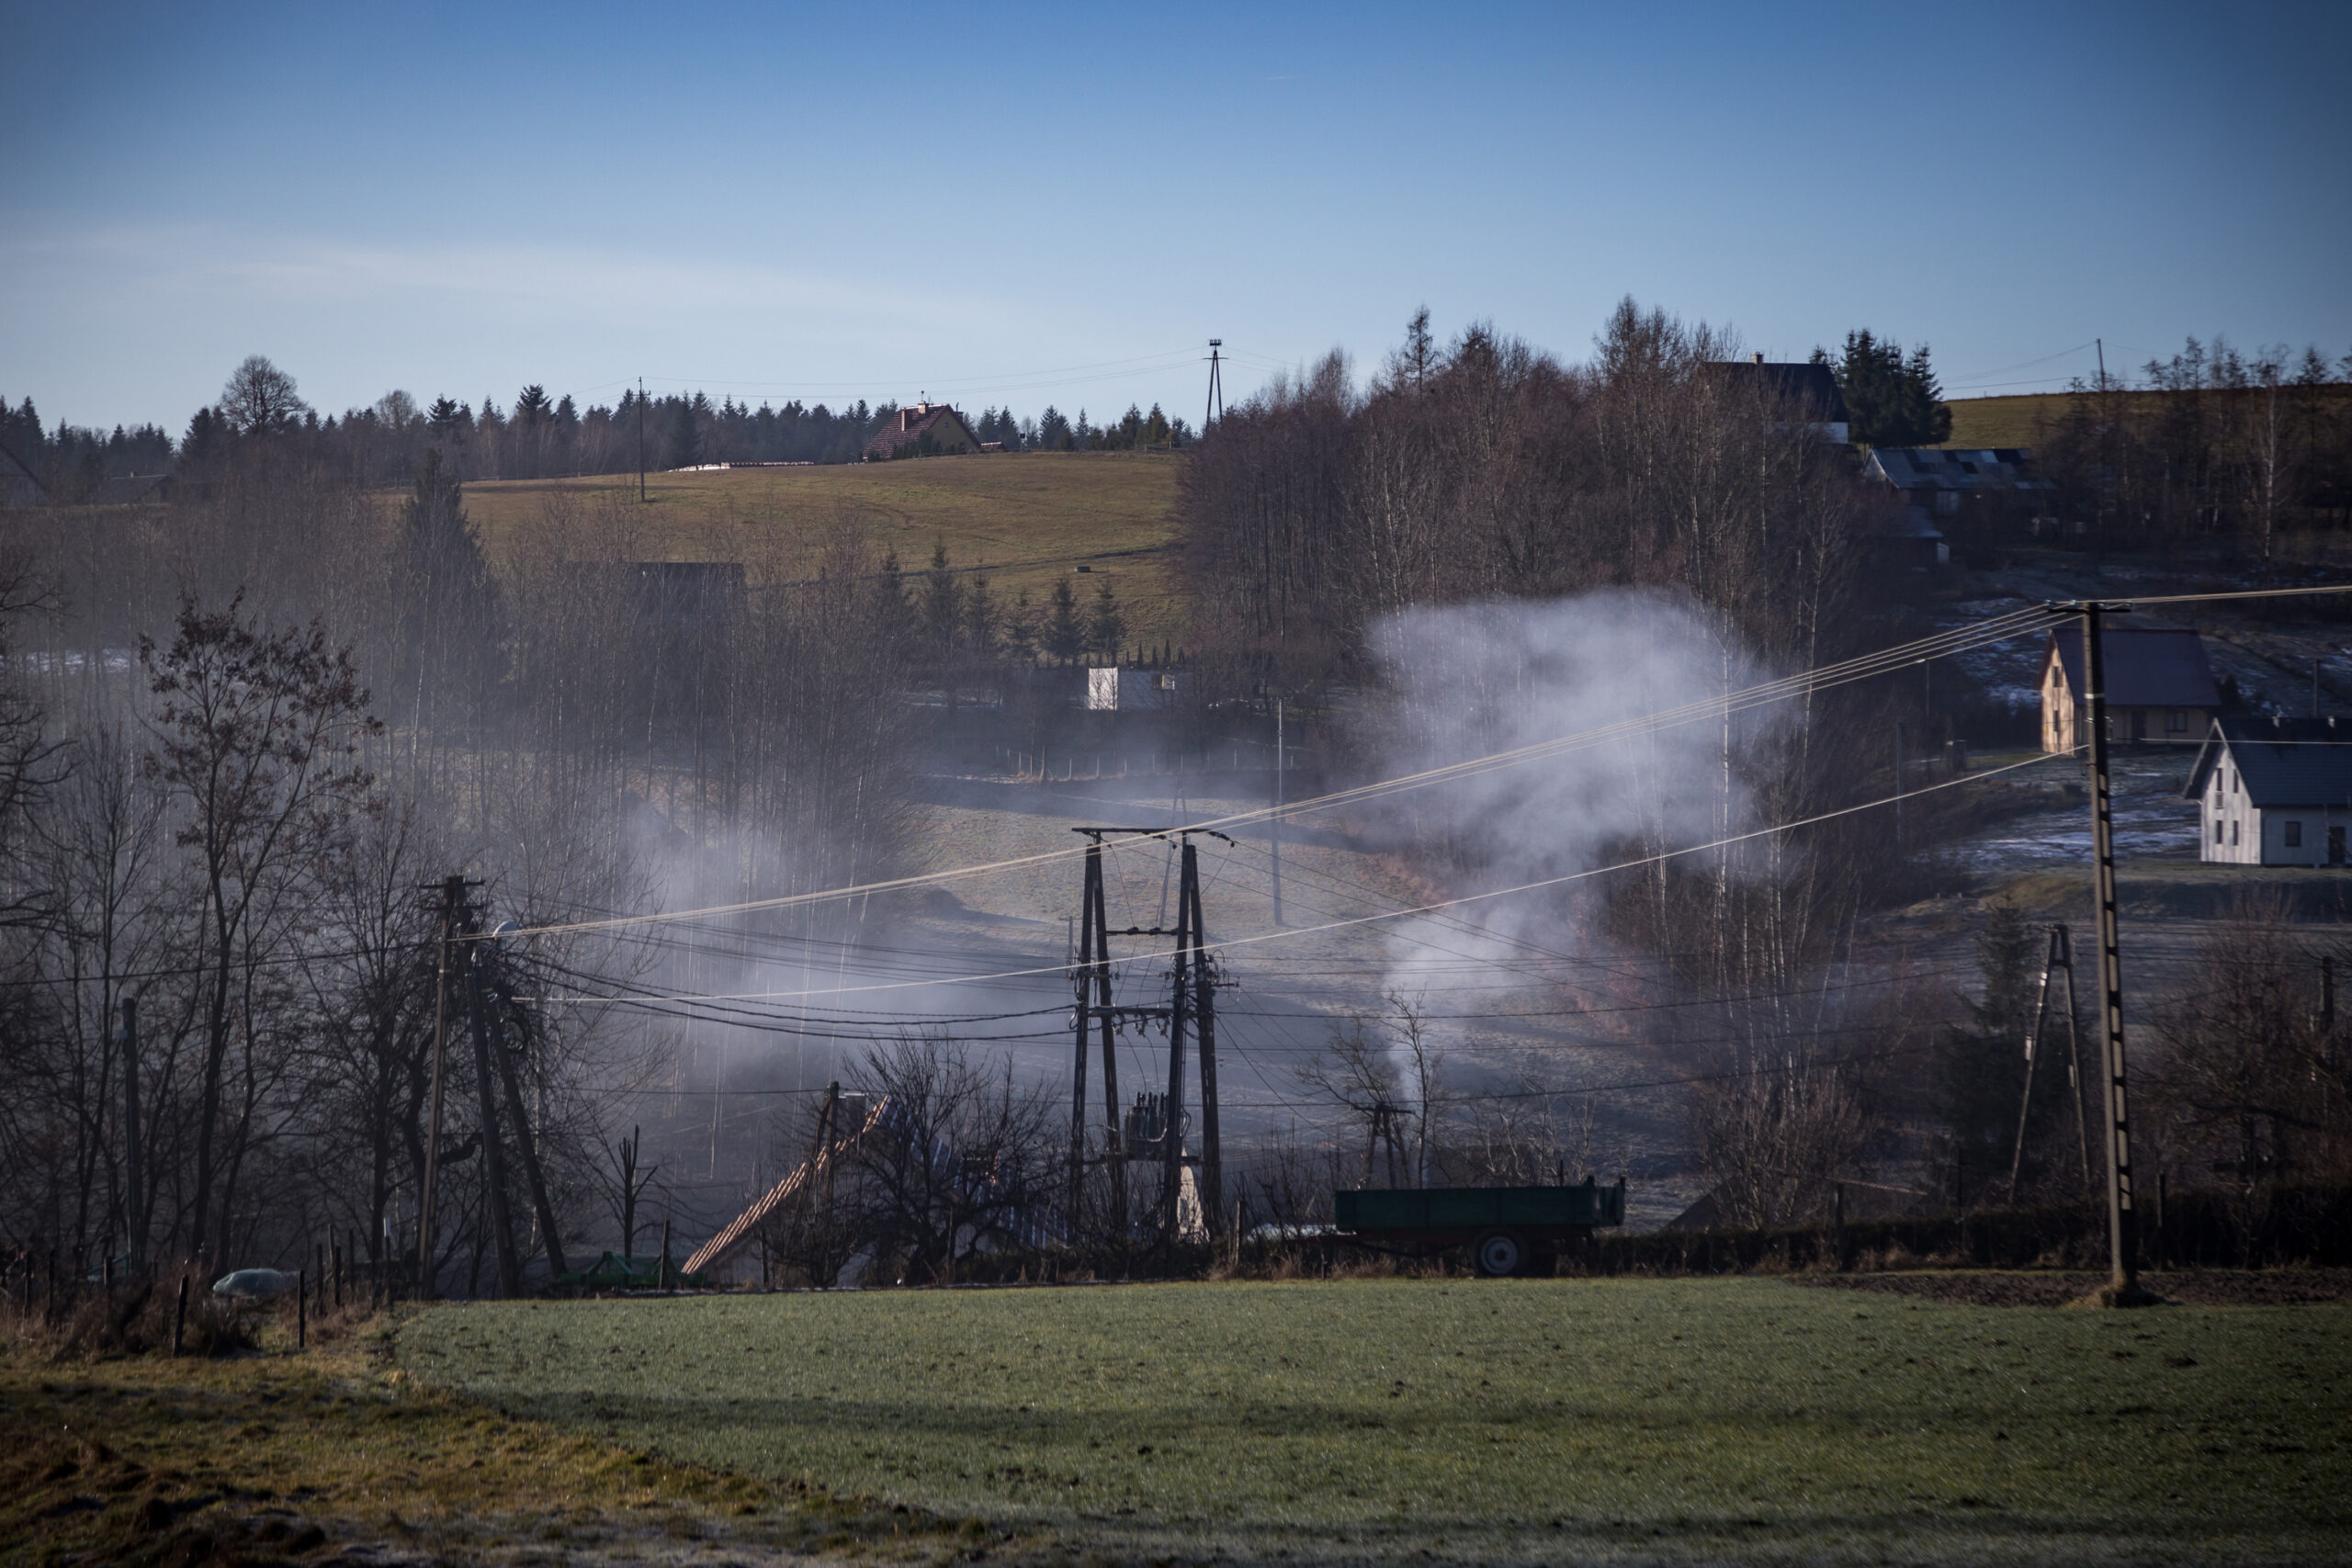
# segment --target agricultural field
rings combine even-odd
[[[1957,399],[1947,403],[1952,413],[1952,427],[1945,446],[1967,449],[2037,446],[2045,425],[2064,416],[2069,400],[2065,394],[2030,394],[2027,395]]]
[[[1105,576],[1126,606],[1131,635],[1139,640],[1182,640],[1184,618],[1174,558],[1176,484],[1185,457],[1170,453],[1026,453],[933,457],[888,463],[658,473],[649,476],[647,503],[638,508],[635,475],[562,479],[489,481],[466,486],[466,506],[495,563],[508,559],[519,529],[556,504],[592,508],[600,497],[628,500],[627,525],[639,534],[639,558],[744,561],[753,579],[797,575],[812,566],[816,547],[839,524],[855,525],[876,553],[891,548],[910,570],[927,565],[935,543],[944,543],[955,566],[987,566],[992,592],[1006,604],[1023,588],[1040,603],[1057,576],[1090,568],[1073,580],[1084,600]]]
[[[700,1467],[988,1528],[998,1560],[1945,1562],[2304,1562],[2352,1560],[2352,1308],[2338,1301],[2258,1306],[2180,1305],[2128,1314],[1991,1304],[1773,1280],[1483,1281],[1438,1279],[811,1294],[458,1306],[424,1313],[399,1338],[401,1371],[515,1419]]]

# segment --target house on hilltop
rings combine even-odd
[[[864,448],[861,458],[867,462],[922,456],[970,454],[983,451],[983,446],[959,412],[948,404],[920,401],[899,410],[894,417]]]
[[[2221,699],[2200,637],[2190,629],[2116,617],[2102,626],[2101,646],[2110,740],[2186,742],[2200,738],[2220,713]],[[2042,750],[2048,753],[2070,753],[2087,741],[2087,703],[2080,626],[2069,624],[2053,629],[2046,642],[2040,685],[2042,704]]]
[[[2255,716],[2217,719],[2211,724],[2182,795],[2199,802],[2199,857],[2201,862],[2254,865],[2346,865],[2348,828],[2352,828],[2352,733],[2338,729],[2333,718],[2296,720]]]

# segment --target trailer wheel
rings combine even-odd
[[[1508,1277],[1520,1273],[1525,1266],[1528,1255],[1526,1246],[1519,1236],[1508,1232],[1493,1232],[1479,1237],[1472,1248],[1473,1266],[1479,1275],[1491,1278]]]

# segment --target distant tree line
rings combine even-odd
[[[323,415],[299,396],[295,378],[260,355],[241,366],[219,400],[197,411],[178,441],[153,424],[107,433],[66,424],[46,427],[29,396],[12,407],[0,398],[0,484],[34,482],[39,499],[67,505],[100,499],[106,480],[170,475],[203,482],[230,469],[241,446],[260,440],[279,455],[300,446],[306,463],[363,488],[412,483],[430,450],[458,481],[620,473],[729,462],[842,463],[858,460],[869,442],[899,412],[895,402],[750,404],[725,395],[715,404],[703,392],[640,395],[630,388],[612,405],[580,406],[574,398],[526,384],[504,410],[489,395],[475,405],[442,394],[427,405],[397,389],[365,408]],[[970,423],[978,438],[1010,452],[1164,449],[1184,446],[1193,434],[1181,418],[1170,422],[1155,403],[1148,412],[1133,406],[1111,424],[1093,425],[1083,409],[1073,421],[1050,405],[1035,419],[990,405]]]
[[[2267,558],[2289,534],[2352,529],[2352,353],[2332,362],[2315,346],[2296,355],[2282,344],[2244,353],[2220,338],[2202,343],[2191,337],[2178,354],[2148,361],[2136,382],[2120,374],[2075,381],[2041,434],[2037,453],[2041,471],[2060,483],[2063,513],[2101,547],[2151,547],[2202,536],[2244,539]]]

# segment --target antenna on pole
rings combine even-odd
[[[1213,338],[1208,341],[1211,350],[1208,396],[1204,410],[1204,434],[1216,420],[1222,417],[1224,411],[1221,379],[1221,338]]]

